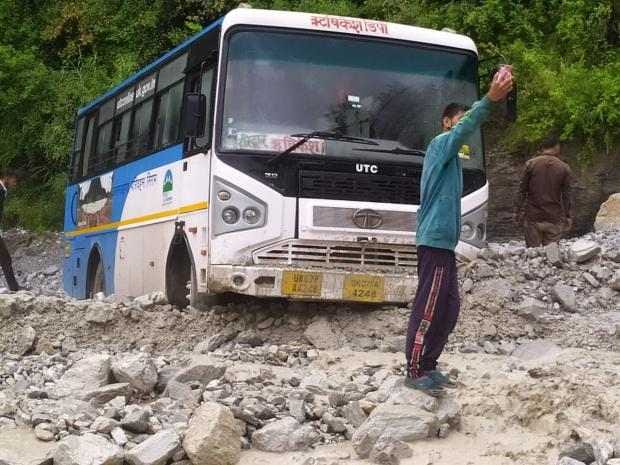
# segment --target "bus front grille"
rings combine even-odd
[[[292,240],[266,247],[254,252],[253,259],[255,264],[313,267],[322,268],[337,268],[351,270],[382,270],[394,272],[403,272],[414,273],[417,265],[417,256],[416,247],[412,245],[403,245],[368,243],[327,242],[321,241],[296,240]]]
[[[324,171],[301,170],[299,174],[299,196],[303,198],[319,198],[326,199],[368,201],[385,203],[406,204],[416,205],[420,203],[420,193],[419,176],[389,176],[375,174],[371,175]]]

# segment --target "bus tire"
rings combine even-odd
[[[178,307],[183,308],[193,304],[196,298],[196,280],[193,262],[189,246],[186,238],[183,232],[177,232],[174,237],[170,246],[167,258],[166,267],[166,296],[169,303]]]
[[[95,248],[90,255],[88,268],[87,291],[86,298],[91,299],[100,292],[105,293],[105,275],[103,261],[101,258],[100,252]]]

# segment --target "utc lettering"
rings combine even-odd
[[[360,173],[368,173],[377,174],[378,172],[378,166],[376,165],[357,163],[356,166],[356,171]]]

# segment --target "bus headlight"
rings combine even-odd
[[[222,212],[222,218],[225,223],[230,224],[234,224],[238,222],[239,218],[239,212],[236,208],[232,207],[226,207]]]
[[[226,201],[230,200],[231,196],[231,194],[229,191],[225,190],[220,190],[217,194],[218,199],[222,201]]]
[[[471,239],[475,235],[475,231],[471,224],[467,223],[464,223],[461,228],[461,237],[465,239]]]
[[[243,218],[246,223],[254,225],[260,221],[260,217],[261,217],[260,213],[256,208],[252,207],[247,207],[243,212]]]
[[[486,245],[486,232],[487,210],[487,204],[485,203],[462,216],[461,223],[460,241],[461,240],[477,248],[484,248]]]

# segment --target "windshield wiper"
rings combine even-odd
[[[267,165],[272,165],[283,157],[291,153],[299,147],[311,139],[317,139],[330,140],[354,143],[370,145],[379,145],[378,143],[367,139],[349,136],[337,132],[325,131],[316,131],[308,133],[293,134],[289,137],[300,138],[299,140],[267,161]]]
[[[411,155],[415,155],[423,157],[425,156],[425,151],[418,149],[406,149],[397,147],[392,149],[372,149],[358,148],[353,150],[359,151],[385,153],[396,154]]]

